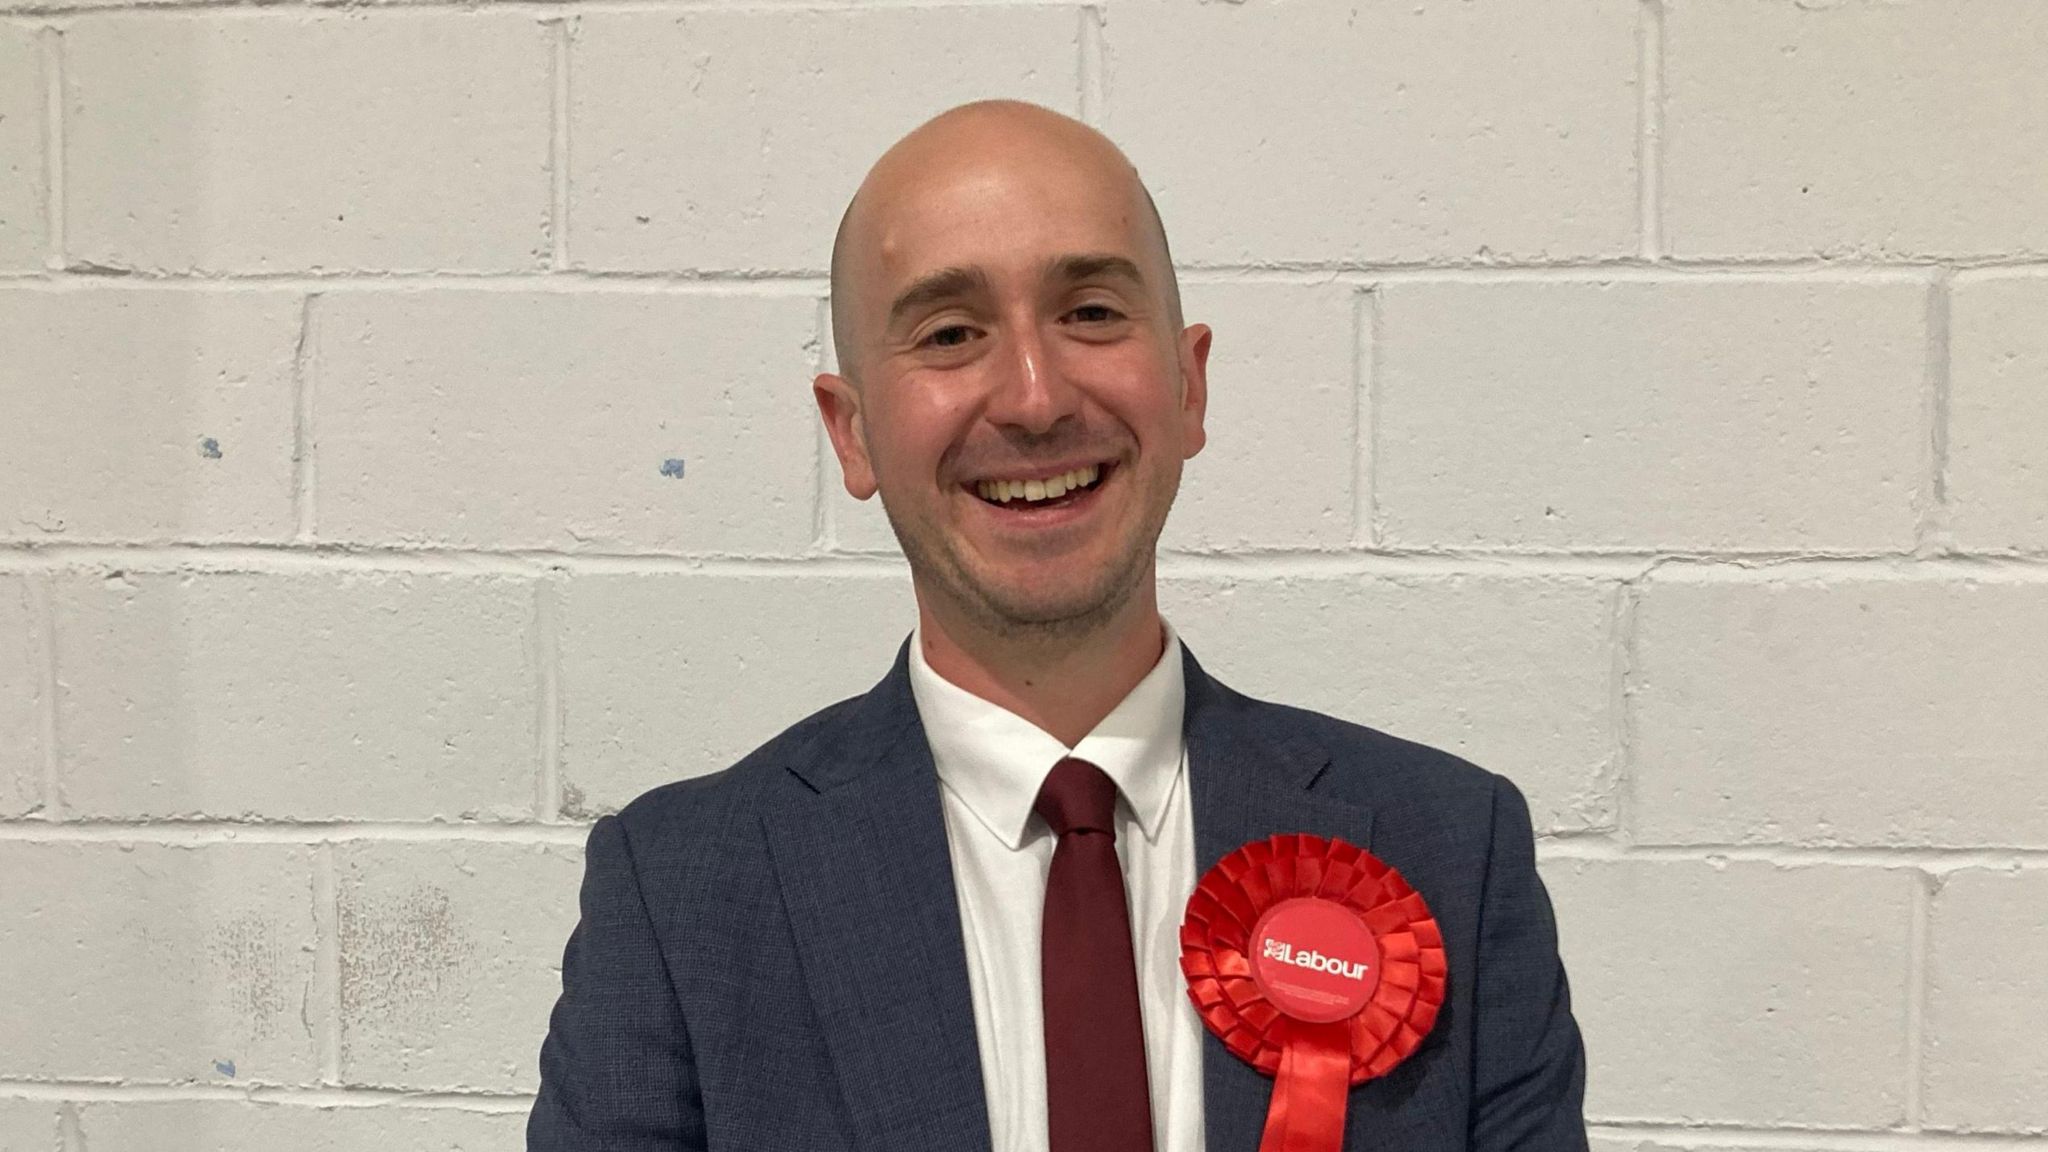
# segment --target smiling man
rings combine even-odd
[[[1328,1134],[1346,1149],[1582,1151],[1583,1060],[1523,798],[1510,783],[1450,755],[1328,717],[1240,696],[1206,673],[1158,611],[1155,550],[1186,462],[1204,447],[1210,329],[1184,323],[1164,229],[1130,162],[1094,129],[1034,105],[991,100],[949,110],[883,154],[849,204],[832,253],[832,311],[840,368],[812,386],[851,495],[880,498],[910,565],[919,616],[895,663],[870,692],[809,716],[725,772],[656,789],[591,830],[579,925],[569,943],[528,1133],[533,1152],[791,1149],[1249,1152],[1260,1147],[1275,1083],[1205,1030],[1182,980],[1180,926],[1198,877],[1241,844],[1286,832],[1346,840],[1398,869],[1428,902],[1443,936],[1444,1007],[1419,1047],[1389,1073],[1348,1089]],[[1325,970],[1350,979],[1360,965],[1332,956]],[[1303,649],[1309,661],[1374,657]]]

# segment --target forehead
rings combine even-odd
[[[886,198],[879,198],[870,224],[869,271],[884,299],[892,289],[941,267],[981,268],[994,277],[1036,275],[1053,258],[1077,252],[1117,254],[1147,268],[1134,182],[1092,165],[1058,157],[1019,157],[908,172]]]

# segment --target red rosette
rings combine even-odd
[[[1441,933],[1423,898],[1391,867],[1353,844],[1304,834],[1285,834],[1250,843],[1227,855],[1201,879],[1189,900],[1181,932],[1181,963],[1191,999],[1205,1024],[1233,1053],[1276,1081],[1261,1152],[1334,1152],[1341,1147],[1347,1087],[1384,1075],[1416,1050],[1433,1025],[1444,999],[1447,968]]]

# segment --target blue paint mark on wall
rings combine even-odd
[[[236,1066],[232,1060],[222,1061],[214,1061],[214,1066],[217,1072],[230,1078],[236,1077]]]
[[[661,465],[661,474],[667,477],[680,479],[684,477],[685,467],[683,458],[666,458]]]
[[[210,437],[206,437],[201,439],[200,450],[202,457],[210,459],[220,459],[222,455],[217,439]]]

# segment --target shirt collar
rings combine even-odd
[[[1166,644],[1159,660],[1122,701],[1071,749],[1029,721],[944,679],[925,662],[915,629],[909,643],[909,679],[941,783],[958,796],[979,821],[1014,851],[1023,846],[1037,794],[1051,768],[1069,754],[1097,765],[1112,779],[1149,842],[1157,839],[1182,768],[1185,685],[1180,643],[1171,625],[1162,621]]]

